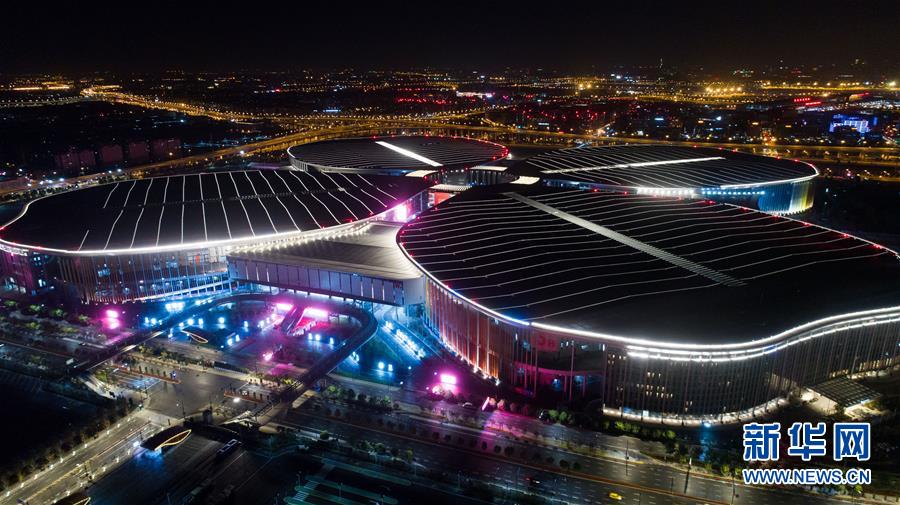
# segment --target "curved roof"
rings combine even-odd
[[[853,237],[802,222],[708,200],[655,197],[600,190],[568,190],[544,187],[506,185],[472,189],[424,213],[403,228],[398,240],[411,259],[434,280],[491,313],[524,324],[666,342],[714,344],[741,342],[769,336],[814,320],[855,311],[900,306],[900,262],[895,252]]]
[[[685,147],[662,145],[616,145],[614,146],[580,147],[551,151],[531,157],[514,167],[513,172],[550,179],[622,188],[682,189],[755,187],[773,184],[808,180],[818,175],[817,169],[808,163],[741,153],[719,148]]]
[[[30,202],[19,216],[0,230],[0,241],[11,245],[72,254],[110,254],[182,249],[266,239],[345,224],[384,212],[426,188],[428,183],[418,178],[345,174],[310,173],[290,170],[245,170],[127,180],[48,196]]]
[[[373,137],[333,140],[293,146],[288,149],[288,154],[292,159],[319,167],[376,171],[381,170],[413,171],[419,169],[427,169],[468,167],[504,157],[508,154],[508,149],[501,145],[490,142],[460,137],[428,136]]]

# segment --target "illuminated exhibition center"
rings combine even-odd
[[[506,184],[472,189],[420,215],[400,232],[400,246],[426,275],[426,321],[455,352],[475,369],[530,394],[554,389],[568,398],[583,395],[602,399],[607,410],[647,418],[658,415],[729,418],[835,376],[878,370],[897,364],[900,327],[900,260],[895,253],[875,244],[795,220],[711,200],[643,195],[620,192]]]
[[[882,370],[900,364],[900,259],[895,252],[861,239],[783,216],[811,207],[816,168],[809,164],[704,148],[640,145],[578,148],[550,151],[509,165],[505,146],[462,138],[411,136],[339,140],[289,148],[290,169],[233,171],[119,181],[36,199],[0,231],[4,283],[28,294],[56,288],[84,302],[104,304],[172,299],[245,289],[322,294],[348,300],[397,306],[420,319],[445,348],[479,375],[530,396],[598,399],[608,414],[666,422],[733,421],[779,403],[830,378]]]
[[[311,171],[369,173],[404,175],[412,172],[437,170],[446,171],[468,168],[508,156],[508,148],[495,143],[461,137],[411,135],[405,136],[356,138],[316,142],[292,147],[287,150],[291,165],[298,170]]]
[[[681,147],[657,145],[629,145],[576,148],[557,150],[535,156],[516,167],[520,172],[540,177],[552,185],[572,187],[622,190],[652,195],[706,198],[749,206],[771,213],[790,214],[807,210],[813,203],[812,181],[818,174],[817,169],[808,163],[746,154],[720,148]]]
[[[55,274],[58,286],[86,302],[115,303],[201,295],[230,289],[235,279],[228,275],[228,255],[248,250],[300,243],[323,236],[345,233],[376,221],[402,220],[425,207],[427,183],[420,179],[348,174],[311,173],[293,170],[255,170],[222,172],[128,180],[48,196],[31,201],[17,218],[3,228],[4,267],[7,283],[29,291],[51,284],[49,272]]]

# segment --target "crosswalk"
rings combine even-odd
[[[119,367],[109,367],[107,370],[108,376],[117,386],[129,389],[135,391],[146,391],[152,388],[162,381],[159,379],[141,375]]]

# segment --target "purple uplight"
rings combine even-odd
[[[328,319],[328,311],[318,308],[306,307],[303,312],[303,316],[319,320]]]

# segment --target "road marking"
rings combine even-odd
[[[597,482],[608,485],[616,485],[640,491],[687,499],[699,503],[709,504],[728,505],[728,502],[702,498],[657,488],[637,485],[630,483],[587,474],[570,470],[566,473],[562,473],[554,468],[533,465],[529,463],[514,461],[497,457],[490,454],[464,449],[451,445],[436,443],[424,438],[415,438],[399,433],[381,431],[369,426],[331,418],[310,413],[303,411],[302,415],[320,419],[393,437],[468,454],[477,454],[482,458],[505,464],[527,468],[537,471],[542,471],[566,477],[572,477],[580,480]],[[292,424],[290,421],[285,424]]]

